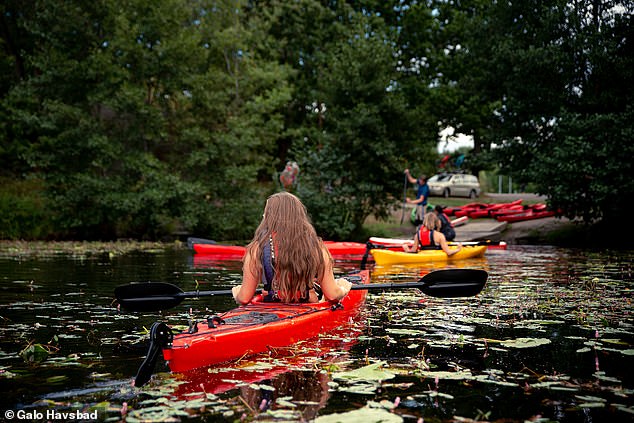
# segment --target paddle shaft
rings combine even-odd
[[[467,241],[463,242],[453,241],[448,242],[448,246],[456,246],[461,243],[464,246],[478,246],[489,245],[493,246],[496,245],[500,245],[503,241],[491,241],[487,240],[485,241]],[[379,249],[383,249],[399,247],[403,245],[409,245],[413,244],[413,240],[409,240],[401,242],[396,242],[392,244],[372,244],[373,248]]]
[[[445,298],[465,297],[475,295],[482,290],[488,277],[487,272],[483,270],[465,269],[446,269],[432,272],[424,276],[417,282],[390,283],[380,284],[353,284],[351,290],[382,290],[416,288],[431,296]],[[154,282],[121,285],[115,289],[115,296],[121,307],[134,311],[156,311],[173,307],[179,304],[186,298],[196,298],[208,296],[215,296],[232,295],[232,290],[202,291],[184,292],[176,286],[168,283]]]
[[[404,192],[403,199],[402,214],[400,224],[402,225],[404,220],[405,212],[405,208],[407,196],[407,185],[408,179],[407,174],[405,174],[404,181]]]
[[[382,290],[405,289],[423,289],[427,287],[434,286],[420,281],[415,282],[386,283],[378,283],[359,285],[352,285],[351,290],[362,290],[375,291]],[[473,282],[467,281],[465,285],[464,285],[459,282],[449,282],[445,284],[451,284],[452,287],[461,288],[459,287],[467,286],[471,286]]]

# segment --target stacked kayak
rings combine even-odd
[[[442,250],[422,250],[416,253],[411,253],[400,251],[394,251],[383,249],[372,249],[371,252],[377,265],[405,264],[408,263],[425,263],[441,261],[451,261],[478,257],[482,257],[485,253],[487,249],[486,245],[480,246],[464,246],[459,252],[449,256]]]
[[[515,201],[506,203],[471,203],[458,207],[447,207],[444,210],[447,215],[460,217],[477,218],[493,218],[499,221],[506,222],[516,222],[555,216],[556,212],[547,209],[546,203],[538,203],[530,205],[521,205],[522,200],[520,199]]]
[[[503,221],[511,223],[516,222],[538,219],[555,216],[556,212],[548,210],[534,211],[536,210],[528,210],[520,213],[498,216],[495,218],[499,221]]]
[[[511,202],[503,203],[470,203],[457,207],[448,207],[443,210],[447,215],[459,217],[467,216],[471,218],[491,217],[490,212],[498,211],[504,209],[513,210],[524,207],[521,205],[522,199]]]

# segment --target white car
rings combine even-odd
[[[454,196],[468,197],[473,199],[479,196],[481,192],[480,184],[476,176],[467,174],[447,173],[435,175],[428,179],[427,183],[430,191],[430,195],[447,197]]]

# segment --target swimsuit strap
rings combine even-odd
[[[265,299],[265,301],[274,301],[277,297],[275,292],[273,290],[273,280],[275,276],[274,265],[274,253],[273,240],[271,236],[269,239],[269,244],[263,248],[263,268],[264,270],[262,279],[264,287],[267,292]]]

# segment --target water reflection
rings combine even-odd
[[[428,272],[446,267],[486,269],[491,275],[483,293],[472,299],[442,299],[426,297],[410,290],[369,294],[364,312],[352,328],[310,344],[305,342],[287,351],[278,351],[182,375],[169,373],[164,365],[147,388],[139,389],[129,386],[145,352],[148,327],[158,318],[176,326],[233,308],[231,298],[189,299],[174,309],[141,315],[120,312],[111,306],[113,287],[133,281],[166,281],[186,289],[225,289],[240,281],[240,261],[209,261],[182,251],[74,258],[70,256],[30,259],[1,255],[0,324],[0,382],[5,408],[44,409],[100,408],[101,418],[128,416],[179,418],[186,414],[227,421],[267,413],[292,420],[374,407],[414,419],[452,420],[457,416],[469,419],[525,420],[545,418],[561,421],[627,421],[634,412],[634,378],[628,370],[634,350],[634,320],[632,316],[632,251],[591,251],[550,247],[513,246],[478,259],[424,267],[396,266],[374,269],[373,281],[415,281]],[[341,371],[358,369],[376,362],[395,376],[389,380],[342,382],[332,376]],[[31,344],[51,349],[42,362],[20,353]],[[357,269],[358,260],[335,260],[338,274]]]

